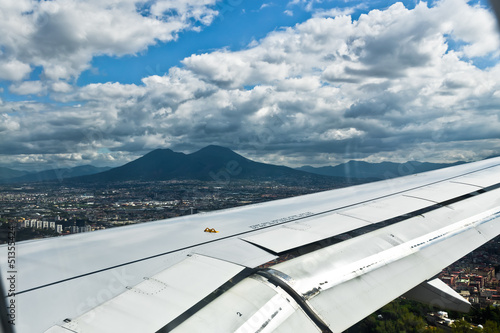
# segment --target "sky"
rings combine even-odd
[[[472,161],[500,154],[500,38],[495,19],[487,2],[456,0],[390,2],[386,1],[326,0],[253,1],[235,0],[1,0],[0,5],[0,167],[34,171],[90,164],[97,166],[119,166],[160,147],[190,153],[211,144],[227,147],[253,160],[295,167],[334,165],[353,159],[375,162],[387,161],[402,162],[413,160],[437,162]]]

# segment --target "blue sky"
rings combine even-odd
[[[266,162],[289,165],[334,165],[350,159],[405,161],[414,159],[441,162],[478,159],[500,153],[499,39],[495,21],[487,3],[450,0],[419,2],[297,0],[293,1],[191,0],[166,1],[112,0],[60,1],[7,0],[0,4],[0,134],[0,166],[31,170],[87,164],[116,166],[136,158],[157,147],[191,152],[210,144],[226,146],[248,157]]]
[[[192,31],[181,32],[176,41],[158,44],[139,54],[129,55],[120,58],[105,56],[94,58],[92,64],[102,75],[92,75],[92,71],[84,71],[77,82],[81,85],[92,83],[114,81],[139,84],[144,76],[155,74],[164,75],[171,66],[179,66],[181,60],[193,54],[207,53],[217,49],[226,48],[230,50],[238,50],[246,47],[252,40],[264,38],[270,31],[278,29],[283,26],[291,26],[310,17],[309,13],[300,10],[295,16],[289,16],[283,13],[286,2],[261,8],[264,3],[257,1],[244,2],[235,0],[228,3],[223,2],[215,7],[222,12],[210,26],[204,27],[200,32]],[[122,70],[127,67],[127,71]]]
[[[251,42],[265,37],[269,32],[292,26],[313,17],[314,11],[306,8],[307,3],[290,4],[290,1],[257,1],[227,0],[217,2],[214,8],[220,12],[210,26],[201,26],[199,31],[180,31],[175,41],[155,44],[140,52],[121,56],[95,55],[90,63],[92,68],[81,72],[76,79],[76,85],[82,86],[92,83],[114,82],[140,84],[143,77],[150,75],[164,75],[171,66],[179,66],[181,60],[191,55],[209,52],[219,49],[238,50],[246,48]],[[388,8],[393,2],[386,1],[371,1],[368,5],[358,1],[347,2],[341,1],[327,1],[315,3],[315,10],[335,8],[349,8],[361,6],[352,10],[352,18],[357,19],[359,15],[373,8]],[[4,99],[19,100],[25,99],[14,94],[9,94],[8,87],[8,82],[1,82],[5,90]],[[30,80],[38,80],[42,74],[43,67],[35,67],[30,75]],[[402,1],[408,9],[415,6],[415,1]],[[35,100],[38,96],[32,96]]]

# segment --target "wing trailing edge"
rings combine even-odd
[[[456,292],[442,281],[436,278],[432,280],[423,282],[406,293],[403,296],[426,304],[444,309],[461,312],[469,312],[471,305],[467,300]]]

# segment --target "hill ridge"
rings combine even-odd
[[[377,163],[372,163],[364,161],[354,160],[334,166],[314,167],[306,165],[295,169],[299,170],[314,173],[321,175],[339,177],[362,179],[366,178],[387,179],[408,175],[424,172],[465,163],[462,161],[451,163],[437,163],[413,161],[408,161],[404,163],[400,163],[385,161]]]

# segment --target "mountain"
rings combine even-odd
[[[244,157],[227,148],[212,145],[190,154],[175,152],[169,149],[157,149],[138,159],[116,168],[101,173],[83,177],[74,178],[70,181],[87,182],[132,181],[148,181],[180,179],[212,180],[217,181],[230,181],[230,179],[275,180],[293,179],[302,181],[311,180],[321,181],[326,179],[330,181],[341,180],[323,176],[312,174],[287,167],[255,162]]]
[[[305,166],[295,169],[321,175],[351,178],[362,178],[387,179],[428,171],[465,163],[466,162],[457,162],[448,164],[444,163],[433,163],[413,161],[409,161],[405,163],[384,162],[378,163],[371,163],[360,161],[350,160],[352,161],[335,166],[328,166],[316,168],[311,166]]]
[[[8,180],[14,178],[20,177],[25,175],[29,173],[28,172],[11,169],[3,167],[0,167],[0,182],[4,180]]]
[[[61,180],[69,178],[94,174],[109,170],[109,167],[95,167],[91,165],[86,165],[70,168],[65,168],[53,169],[37,172],[28,173],[26,172],[21,172],[21,174],[11,176],[11,177],[0,178],[0,182],[7,183],[37,182],[48,181]]]

